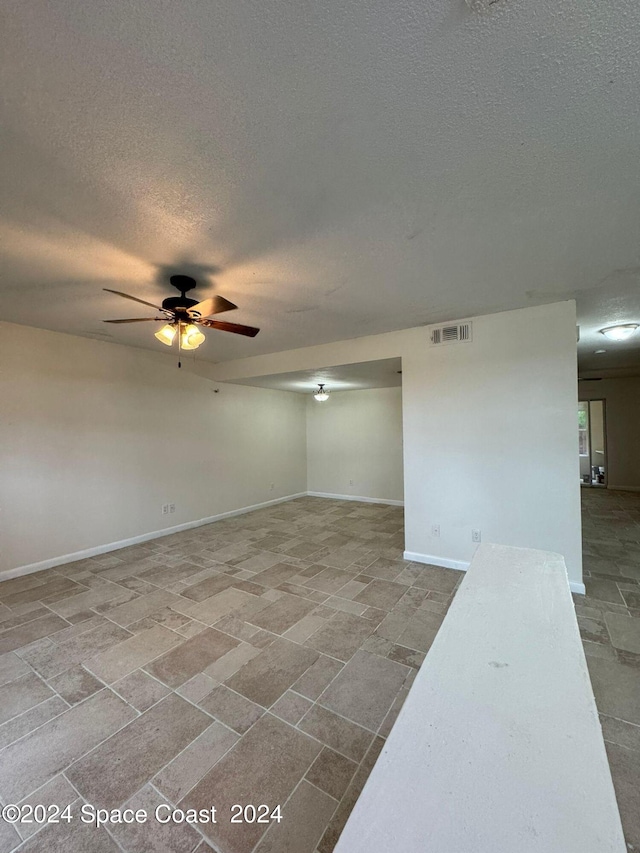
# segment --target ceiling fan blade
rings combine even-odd
[[[153,308],[157,310],[163,310],[161,307],[154,304],[122,292],[106,288],[103,288],[104,291],[112,293],[128,299],[148,306]]]
[[[216,296],[206,299],[188,309],[188,313],[193,316],[197,314],[201,317],[207,317],[227,311],[237,309],[236,305],[223,297],[216,295]]]
[[[197,322],[207,327],[251,337],[255,337],[260,330],[258,328],[216,320],[204,318],[196,320]]]
[[[117,323],[115,324],[130,323],[142,322],[151,321],[158,321],[167,322],[167,318],[162,318],[151,317],[147,318],[139,318],[123,319],[107,320],[103,320],[103,322],[108,323]]]

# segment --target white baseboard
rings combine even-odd
[[[640,486],[627,486],[607,484],[607,490],[614,490],[636,492],[640,492]]]
[[[312,491],[308,491],[305,495],[309,496],[329,499],[381,504],[396,506],[404,506],[404,501],[350,495],[326,493]]]
[[[223,519],[248,513],[260,509],[306,496],[403,506],[403,501],[386,500],[306,491],[294,494],[229,511],[212,516],[181,524],[118,541],[7,570],[0,572],[0,581],[6,580],[103,554],[123,548],[212,523]],[[404,551],[404,559],[412,561],[465,571],[469,568],[469,562],[459,561],[420,553]],[[570,585],[572,592],[585,595],[586,591],[583,583],[571,581]]]
[[[432,555],[423,554],[415,552],[405,551],[403,555],[405,560],[433,565],[441,567],[465,571],[469,568],[470,563],[467,561],[459,561]]]
[[[160,530],[146,533],[126,539],[102,545],[11,569],[0,572],[0,581],[18,577],[102,554],[176,533],[206,525],[223,519],[251,512],[266,507],[306,496],[307,492],[301,492],[218,514],[214,516],[204,518],[184,523]]]
[[[470,562],[458,561],[440,557],[413,552],[405,551],[403,556],[405,560],[409,560],[415,562],[429,564],[442,567],[465,571],[469,568]],[[573,581],[569,581],[569,585],[572,592],[584,595],[586,591],[584,583]]]

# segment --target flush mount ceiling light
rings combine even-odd
[[[600,330],[600,333],[609,339],[615,341],[621,341],[625,340],[634,334],[639,327],[639,324],[635,323],[630,323],[607,327]]]
[[[170,279],[171,284],[180,292],[180,296],[169,297],[163,300],[162,305],[158,306],[122,292],[105,288],[106,291],[151,307],[160,312],[163,316],[112,320],[103,321],[113,323],[164,322],[165,324],[154,336],[166,346],[171,346],[177,337],[179,350],[195,350],[206,340],[198,325],[255,338],[260,329],[213,319],[210,316],[238,308],[235,304],[218,295],[199,302],[186,296],[186,293],[196,287],[196,282],[193,278],[183,275],[173,275]]]
[[[325,389],[324,383],[319,383],[318,390],[314,392],[313,396],[316,401],[321,402],[327,401],[329,397],[330,391]]]

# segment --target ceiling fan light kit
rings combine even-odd
[[[191,323],[184,323],[179,321],[174,323],[165,325],[162,329],[155,333],[155,337],[162,343],[171,347],[177,334],[181,350],[193,350],[198,348],[206,339],[204,334],[199,330],[197,326]]]
[[[329,398],[330,391],[326,390],[324,383],[319,383],[318,388],[313,395],[315,400],[319,402],[326,402]]]
[[[108,323],[131,323],[153,321],[166,323],[154,336],[166,346],[171,346],[177,337],[179,350],[195,350],[207,339],[199,327],[202,326],[254,338],[259,332],[258,328],[212,319],[213,315],[236,309],[236,305],[219,295],[200,301],[186,297],[186,293],[196,287],[196,282],[193,278],[183,275],[175,275],[170,278],[171,285],[181,292],[179,297],[167,297],[159,306],[122,292],[104,288],[106,291],[151,307],[160,312],[164,316],[158,317],[135,318],[116,320],[104,320]]]

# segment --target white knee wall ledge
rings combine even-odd
[[[450,568],[466,572],[471,564],[468,562],[445,558],[439,556],[406,551],[403,552],[404,559],[420,563]],[[583,595],[587,594],[584,582],[573,581],[569,581],[569,585],[572,592]]]
[[[625,844],[601,731],[562,557],[552,553],[493,545],[480,546],[376,764],[335,848],[335,853],[426,853],[502,853],[626,853]]]

